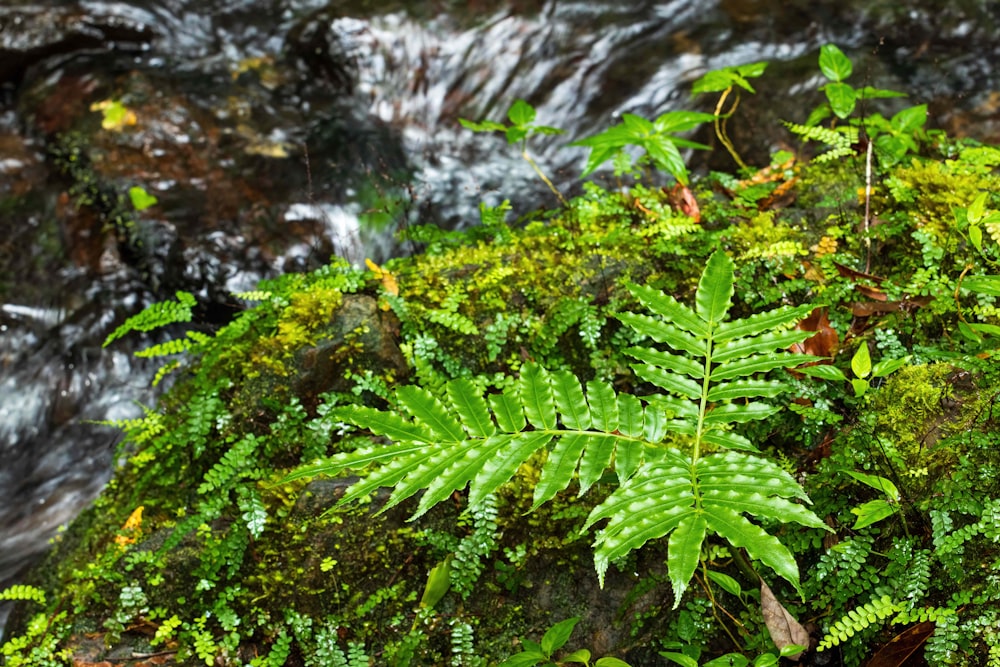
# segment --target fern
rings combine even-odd
[[[798,135],[804,140],[819,141],[831,147],[830,149],[814,158],[815,163],[822,163],[853,154],[854,150],[852,146],[858,142],[859,135],[857,127],[841,127],[836,130],[824,128],[819,126],[811,126],[801,125],[785,121],[783,123],[789,130]]]
[[[177,301],[165,301],[152,304],[137,314],[130,317],[121,325],[108,335],[103,344],[105,347],[115,340],[133,331],[150,331],[156,328],[180,322],[190,322],[192,318],[192,310],[196,304],[195,296],[187,292],[179,291],[176,293]]]
[[[692,577],[707,533],[717,533],[799,587],[799,572],[791,552],[778,540],[743,515],[827,529],[823,521],[794,499],[808,501],[801,487],[777,465],[757,455],[753,443],[732,430],[733,425],[770,416],[780,408],[753,399],[776,396],[788,387],[783,382],[752,379],[762,372],[799,365],[816,357],[780,351],[813,335],[790,326],[810,312],[812,306],[786,307],[727,322],[734,287],[734,265],[723,252],[712,255],[698,285],[694,310],[649,287],[631,286],[632,293],[654,315],[620,314],[619,319],[640,334],[673,348],[678,354],[650,347],[628,349],[636,375],[665,392],[642,399],[615,391],[609,383],[589,380],[585,387],[568,371],[550,372],[533,363],[524,364],[519,380],[504,392],[484,397],[467,378],[452,379],[441,396],[411,385],[397,390],[395,413],[352,405],[330,411],[338,418],[390,439],[392,444],[361,448],[294,471],[286,480],[377,466],[347,491],[339,504],[363,499],[380,487],[395,487],[382,512],[423,491],[413,518],[469,485],[469,505],[475,507],[516,473],[521,464],[540,449],[548,452],[534,494],[533,510],[577,480],[581,496],[612,468],[620,486],[590,514],[584,529],[606,519],[595,540],[595,565],[602,584],[609,564],[651,540],[668,536],[668,568],[677,604]],[[686,443],[683,451],[663,441],[668,432]]]
[[[33,601],[44,606],[46,600],[45,592],[37,587],[29,585],[14,585],[0,591],[0,600],[11,601]]]

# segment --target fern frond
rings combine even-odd
[[[890,596],[886,595],[851,610],[839,620],[834,623],[818,645],[817,650],[821,651],[836,646],[877,622],[887,619],[890,615],[895,614],[901,610],[902,606],[892,600]]]
[[[33,601],[38,603],[44,605],[46,601],[46,596],[44,591],[34,586],[28,585],[19,585],[21,584],[8,587],[0,592],[0,600],[21,601]]]
[[[176,293],[177,300],[153,303],[140,312],[130,317],[110,334],[109,334],[101,346],[105,347],[115,340],[133,331],[140,331],[144,332],[179,322],[190,322],[192,318],[192,311],[196,303],[195,297],[187,292],[180,291]]]
[[[858,142],[859,135],[856,127],[841,126],[836,129],[830,129],[819,126],[806,126],[784,121],[784,125],[792,132],[798,135],[805,140],[818,141],[827,145],[830,149],[814,158],[814,162],[821,163],[853,154],[852,146]]]
[[[668,537],[668,568],[677,604],[691,579],[707,533],[717,533],[797,586],[798,569],[790,551],[747,516],[826,529],[825,523],[798,501],[809,502],[800,486],[778,466],[758,456],[729,450],[756,451],[752,442],[732,430],[734,425],[771,416],[779,407],[759,400],[776,397],[789,386],[780,380],[752,377],[759,373],[820,359],[781,351],[814,335],[791,327],[813,307],[785,308],[727,322],[734,293],[734,264],[723,252],[711,256],[696,290],[694,309],[648,287],[631,285],[630,291],[652,314],[621,313],[619,320],[671,351],[650,346],[629,348],[636,376],[662,391],[644,398],[618,393],[607,383],[592,380],[584,385],[568,371],[549,372],[533,362],[522,366],[520,378],[506,390],[483,398],[470,381],[457,378],[435,392],[412,386],[397,390],[395,413],[354,406],[332,409],[331,416],[395,441],[342,454],[293,473],[287,479],[356,470],[366,475],[349,489],[339,503],[362,499],[380,487],[394,487],[382,511],[424,491],[413,518],[468,486],[470,506],[477,506],[515,475],[520,466],[537,451],[545,454],[531,509],[537,508],[577,480],[581,495],[613,468],[620,486],[589,514],[585,527],[606,521],[595,539],[595,563],[602,584],[609,563],[654,539]],[[685,454],[663,442],[671,431],[693,445]]]

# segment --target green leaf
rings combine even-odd
[[[677,350],[687,352],[695,356],[705,356],[707,347],[703,341],[677,327],[646,315],[642,315],[630,313],[616,315],[619,320],[631,327],[638,333],[648,336],[657,342],[665,343]]]
[[[506,131],[506,126],[502,124],[491,121],[485,121],[477,123],[463,118],[459,118],[459,123],[464,127],[474,132]]]
[[[541,641],[542,652],[549,656],[555,651],[562,647],[568,640],[580,618],[576,616],[557,623],[547,630]]]
[[[749,664],[749,660],[744,655],[737,653],[729,653],[709,661],[703,664],[702,667],[745,667]]]
[[[563,657],[560,662],[565,663],[575,663],[589,665],[591,653],[588,649],[579,649]]]
[[[824,86],[824,91],[835,115],[843,119],[848,118],[853,112],[856,105],[856,91],[852,86],[842,83],[831,83]]]
[[[707,401],[714,402],[755,397],[774,397],[789,389],[787,384],[781,382],[758,380],[754,381],[748,380],[735,380],[733,381],[714,384],[707,394]]]
[[[985,216],[985,208],[987,197],[987,192],[981,192],[970,206],[968,207],[966,215],[969,222],[974,223],[980,222]]]
[[[548,657],[543,654],[539,651],[525,651],[509,657],[504,662],[500,663],[499,667],[534,667],[540,663],[548,661]]]
[[[885,359],[875,364],[872,368],[872,377],[885,377],[895,372],[910,362],[911,356],[907,356],[899,359]]]
[[[630,667],[629,664],[617,658],[608,656],[610,657],[602,657],[596,661],[594,667]]]
[[[966,277],[960,285],[967,290],[991,296],[1000,296],[1000,275],[981,275],[977,276]]]
[[[427,390],[413,385],[399,387],[396,393],[396,397],[400,404],[418,421],[424,424],[436,438],[452,441],[460,441],[466,438],[466,434],[460,423],[451,416],[443,404]]]
[[[532,123],[536,117],[536,109],[531,105],[522,99],[517,99],[508,111],[508,118],[514,125],[521,126],[526,126]]]
[[[737,359],[717,366],[712,372],[712,379],[718,381],[765,372],[778,368],[789,368],[813,361],[825,360],[825,358],[811,355],[803,355],[786,352],[775,352],[767,354],[754,354],[742,359]],[[807,368],[794,368],[798,372],[806,372]]]
[[[634,396],[629,394],[619,394],[618,399],[619,431],[626,436],[636,438],[642,437],[643,433],[643,423],[644,419],[642,406],[638,399]]]
[[[904,109],[893,116],[891,120],[891,124],[898,132],[912,133],[922,129],[926,123],[927,119],[927,105],[923,104]]]
[[[593,427],[597,430],[605,432],[611,432],[618,429],[618,404],[614,390],[609,383],[592,380],[587,382],[587,399],[589,404]]]
[[[585,430],[590,428],[592,423],[590,411],[579,381],[573,374],[565,370],[561,370],[552,374],[552,388],[556,407],[560,415],[559,419],[567,430]]]
[[[865,503],[858,507],[852,508],[850,511],[858,517],[851,529],[856,530],[869,526],[893,515],[898,511],[898,506],[891,504],[883,499],[877,499]]]
[[[579,464],[579,482],[581,495],[601,478],[605,470],[610,467],[612,458],[617,448],[618,442],[623,438],[611,434],[586,433],[577,435],[585,441],[585,448]]]
[[[713,353],[712,361],[718,363],[724,363],[732,360],[778,349],[784,349],[794,344],[799,343],[815,334],[816,332],[796,330],[781,332],[771,332],[752,337],[730,340],[720,345]]]
[[[681,110],[668,112],[659,116],[652,125],[657,133],[672,133],[688,131],[707,122],[711,122],[715,120],[716,116],[710,113]]]
[[[742,598],[743,591],[739,583],[732,577],[723,573],[711,570],[708,570],[706,573],[709,578],[725,591],[738,598]]]
[[[863,340],[851,360],[851,368],[857,378],[865,378],[871,373],[872,369],[871,359],[867,345]]]
[[[751,452],[759,452],[759,449],[752,444],[747,438],[731,431],[725,431],[717,428],[705,431],[702,435],[702,441],[720,448]]]
[[[763,419],[775,414],[781,408],[758,402],[750,402],[741,404],[730,403],[718,406],[705,414],[704,423],[708,425],[712,424],[741,423]]]
[[[668,571],[672,586],[674,598],[673,609],[677,608],[691,578],[700,560],[701,552],[701,547],[705,537],[707,525],[703,516],[697,514],[688,521],[682,523],[672,532],[668,541]]]
[[[529,423],[537,428],[554,429],[557,423],[557,419],[554,400],[549,373],[536,363],[527,363],[521,368],[520,387],[520,395],[523,403],[524,411]]]
[[[691,336],[702,337],[707,336],[710,332],[708,325],[689,307],[679,302],[671,296],[647,286],[629,285],[629,291],[643,306],[654,314],[680,328]]]
[[[805,375],[831,381],[846,381],[848,377],[838,368],[828,364],[821,364],[819,365],[796,368],[796,371]]]
[[[155,196],[148,193],[144,188],[137,186],[133,186],[128,191],[129,196],[134,209],[139,212],[157,204],[158,200]]]
[[[761,561],[799,590],[799,571],[793,555],[779,540],[737,513],[715,507],[712,512],[705,515],[708,526],[737,548],[744,548],[751,557]]]
[[[572,479],[582,452],[587,443],[587,436],[580,434],[566,434],[561,437],[550,452],[534,491],[533,504],[529,511],[533,511],[553,497],[560,491],[566,488]]]
[[[893,501],[899,501],[900,495],[898,489],[892,481],[880,476],[849,470],[841,470],[841,472],[884,494]]]
[[[671,652],[664,652],[660,651],[659,655],[666,658],[671,661],[684,667],[699,667],[697,660],[681,653]]]
[[[429,573],[427,581],[420,602],[420,607],[427,609],[433,608],[447,592],[450,586],[451,565],[454,555],[450,553],[445,559],[433,567]]]
[[[434,438],[433,433],[421,424],[405,419],[396,413],[381,411],[362,406],[350,405],[336,408],[331,411],[331,416],[342,421],[363,427],[377,435],[383,436],[395,441],[404,441],[408,440],[424,442],[431,442]]]
[[[755,314],[749,317],[721,323],[713,336],[715,343],[721,343],[733,339],[756,335],[778,327],[782,327],[801,320],[810,314],[815,309],[810,305],[795,307],[783,307]]]
[[[512,388],[501,394],[490,394],[488,399],[500,429],[507,433],[517,433],[525,428],[525,417],[517,388]]]
[[[870,384],[867,380],[855,378],[850,380],[852,388],[856,397],[860,397],[864,395],[870,387]]]
[[[836,82],[840,82],[846,79],[852,74],[853,66],[850,60],[836,45],[831,44],[827,44],[821,47],[819,58],[819,66],[824,76],[830,80]]]
[[[493,492],[502,484],[510,480],[520,465],[538,450],[548,445],[555,436],[551,433],[534,431],[493,437],[499,441],[493,457],[484,461],[482,466],[471,483],[470,493],[468,502],[471,507],[481,504],[486,497]]]
[[[713,253],[708,262],[699,282],[695,298],[697,315],[712,328],[715,328],[726,319],[734,291],[734,263],[724,252],[720,250]]]
[[[446,392],[469,435],[475,437],[487,437],[494,434],[496,429],[490,416],[487,404],[480,392],[471,381],[465,378],[450,381],[446,386]]]
[[[693,400],[700,399],[702,391],[701,386],[696,382],[680,375],[680,374],[666,370],[652,364],[632,364],[631,366],[638,377],[658,387]]]

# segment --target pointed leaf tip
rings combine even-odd
[[[717,325],[726,319],[731,304],[731,300],[734,293],[734,265],[732,259],[722,251],[718,249],[709,259],[700,280],[696,294],[696,302],[697,314],[707,323],[711,325]]]

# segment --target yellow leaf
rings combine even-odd
[[[140,505],[129,516],[122,528],[122,532],[132,533],[134,535],[119,535],[115,537],[115,542],[120,545],[124,546],[135,542],[134,534],[138,532],[141,528],[142,520],[142,514],[145,507]]]
[[[393,296],[398,296],[399,292],[397,280],[394,275],[380,267],[368,258],[366,258],[365,263],[367,267],[381,283],[386,292]]]

